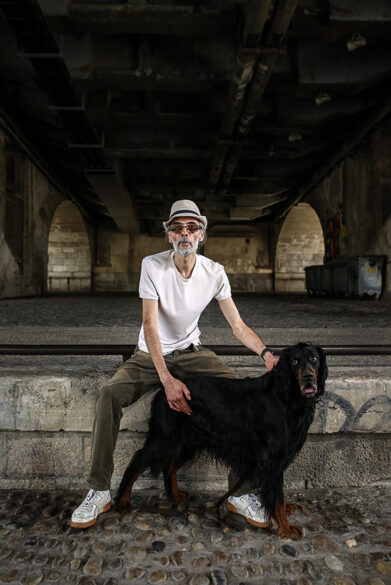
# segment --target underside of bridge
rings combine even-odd
[[[159,229],[169,201],[186,193],[200,203],[212,223],[245,222],[282,214],[301,198],[385,115],[389,107],[383,86],[390,74],[391,52],[389,41],[391,7],[387,0],[371,2],[353,0],[251,1],[216,0],[171,2],[159,1],[104,2],[84,0],[1,0],[1,47],[2,123],[11,129],[19,146],[26,148],[64,191],[72,195],[85,212],[99,221],[113,221],[125,232],[138,219],[141,229],[152,233]]]
[[[173,200],[185,197],[195,200],[208,217],[212,234],[245,234],[264,226],[278,226],[293,207],[306,198],[344,159],[359,150],[362,156],[371,132],[384,122],[391,108],[388,86],[391,67],[390,25],[391,6],[388,0],[201,0],[149,0],[110,1],[94,0],[0,0],[0,127],[5,136],[4,151],[9,160],[23,155],[42,173],[58,193],[74,202],[86,222],[100,229],[152,237],[161,235],[162,223]],[[9,183],[12,178],[15,168],[7,168]]]

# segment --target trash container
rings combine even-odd
[[[382,290],[382,281],[383,269],[386,257],[382,255],[375,255],[371,256],[359,256],[349,258],[348,267],[348,288],[350,296],[359,296],[361,299],[365,294],[379,300]]]
[[[305,271],[306,287],[308,294],[320,294],[322,290],[322,271],[323,265],[313,265],[305,267]]]

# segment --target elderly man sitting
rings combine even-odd
[[[139,290],[142,301],[142,323],[137,348],[133,356],[120,367],[111,379],[101,388],[97,401],[93,429],[90,469],[88,484],[91,488],[83,502],[72,514],[71,525],[76,528],[85,528],[94,524],[99,514],[111,508],[110,485],[113,468],[113,456],[121,419],[123,407],[133,404],[146,393],[162,384],[165,390],[169,406],[176,411],[191,415],[191,408],[185,397],[191,402],[190,392],[182,380],[194,375],[208,375],[235,378],[235,373],[211,351],[200,345],[200,332],[198,328],[198,321],[202,312],[212,299],[216,299],[236,338],[263,358],[268,369],[272,369],[278,360],[255,333],[243,322],[231,296],[229,281],[222,265],[197,253],[198,248],[206,239],[207,218],[200,213],[196,204],[189,200],[179,200],[172,205],[169,219],[163,223],[168,239],[173,249],[143,258]],[[259,527],[267,526],[265,514],[260,502],[254,493],[246,493],[253,488],[247,485],[242,487],[240,492],[229,498],[228,507],[231,511],[242,515]]]

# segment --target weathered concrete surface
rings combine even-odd
[[[10,360],[0,379],[0,448],[5,455],[0,470],[0,486],[34,488],[81,487],[88,469],[94,406],[99,387],[108,379],[118,364],[118,358],[67,358],[67,363],[57,361],[57,369],[62,368],[62,373],[56,372],[52,362],[52,373],[45,374],[45,358],[34,358],[36,364],[27,365],[24,357],[24,368],[18,371]],[[286,475],[286,485],[294,487],[325,485],[364,485],[389,478],[391,443],[390,425],[391,407],[391,365],[380,367],[372,357],[372,367],[331,365],[342,358],[331,358],[330,373],[325,398],[320,402],[305,448]],[[124,411],[115,459],[113,486],[117,485],[134,451],[140,447],[145,433],[150,401],[149,396]],[[223,489],[226,485],[226,473],[212,465],[202,461],[182,473],[182,483],[192,489]],[[265,371],[256,357],[243,358],[225,357],[226,361],[242,376],[259,374]],[[140,486],[149,487],[152,481],[146,476],[139,481]],[[77,371],[77,361],[81,366],[80,376]]]

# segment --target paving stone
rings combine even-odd
[[[109,571],[117,571],[121,569],[123,565],[123,561],[122,559],[118,557],[113,557],[115,558],[109,558],[107,561],[107,567]]]
[[[172,563],[176,566],[182,565],[183,561],[183,556],[182,551],[175,551],[170,557]]]
[[[280,549],[283,554],[293,558],[297,556],[297,552],[296,551],[292,546],[285,544]]]
[[[87,548],[85,545],[79,544],[75,549],[73,554],[74,558],[78,558],[80,559],[84,557],[87,553]]]
[[[195,575],[191,578],[190,583],[190,585],[209,585],[210,583],[209,577],[205,575]]]
[[[369,579],[369,585],[385,585],[384,581],[378,577],[373,577]]]
[[[229,562],[231,557],[229,554],[227,554],[220,550],[214,550],[212,554],[215,561],[219,563],[223,563],[225,564]]]
[[[137,563],[142,561],[146,558],[147,552],[144,548],[138,547],[131,545],[126,548],[125,552],[125,556],[132,561]]]
[[[253,574],[259,576],[259,575],[263,575],[264,572],[262,567],[261,565],[257,563],[252,563],[254,564],[250,565],[250,569]]]
[[[184,572],[182,571],[176,571],[172,573],[171,572],[171,577],[174,582],[179,582],[183,580],[186,576]]]
[[[192,549],[195,551],[204,550],[205,548],[205,547],[204,543],[200,542],[195,542],[194,544],[193,542]]]
[[[125,579],[129,580],[129,581],[142,578],[145,574],[145,570],[141,567],[137,567],[137,568],[128,569],[125,574]]]
[[[169,562],[169,557],[165,556],[159,558],[159,563],[164,567],[168,566]]]
[[[91,575],[96,576],[101,574],[102,570],[102,566],[103,560],[102,558],[97,556],[93,556],[88,559],[84,567],[83,568],[83,572],[87,575]]]
[[[263,551],[264,555],[274,555],[276,551],[276,546],[272,543],[266,543],[263,548]]]
[[[18,579],[20,572],[14,569],[6,573],[4,573],[0,576],[0,580],[5,583],[11,583],[15,582]]]
[[[152,538],[153,536],[153,532],[149,530],[148,531],[144,531],[136,535],[135,542],[139,544],[145,543],[149,542]]]
[[[385,562],[380,560],[376,562],[376,567],[377,569],[382,575],[387,576],[391,576],[391,563],[389,562]]]
[[[321,534],[313,537],[312,541],[315,547],[318,551],[325,552],[336,552],[340,551],[340,546],[328,536]]]
[[[344,566],[343,563],[339,558],[334,555],[327,555],[324,560],[327,567],[334,571],[343,571]]]
[[[247,579],[249,575],[246,567],[239,565],[234,565],[230,567],[231,569],[232,574],[236,577],[243,579]]]
[[[151,543],[151,548],[153,552],[162,552],[166,547],[166,543],[162,541],[155,541]]]
[[[151,573],[149,576],[148,581],[152,584],[156,584],[164,582],[167,580],[167,573],[163,570],[159,570],[161,571],[156,571]]]
[[[202,558],[195,559],[192,564],[196,568],[205,568],[210,566],[211,564],[211,562],[209,558],[207,557],[200,557]]]
[[[211,570],[211,576],[213,585],[227,585],[227,577],[225,573],[221,571],[217,570],[213,570],[212,572]]]
[[[355,581],[349,577],[345,575],[338,575],[334,576],[334,584],[337,585],[356,585]]]
[[[62,576],[61,573],[58,572],[53,570],[50,570],[45,573],[45,580],[52,583],[60,580]]]
[[[38,585],[42,580],[44,576],[42,574],[38,575],[27,575],[23,578],[22,583],[22,585]]]

